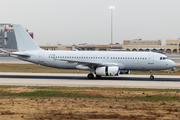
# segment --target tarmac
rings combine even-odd
[[[0,85],[4,85],[29,86],[58,86],[77,87],[106,87],[125,88],[147,88],[166,89],[180,89],[180,75],[155,75],[155,79],[154,80],[150,80],[148,75],[122,75],[114,77],[103,77],[100,79],[94,78],[96,79],[87,79],[87,75],[85,74],[72,74],[42,73],[8,73],[4,72],[6,73],[0,73]]]

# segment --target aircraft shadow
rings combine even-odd
[[[87,77],[81,76],[40,76],[24,75],[0,75],[0,78],[17,78],[24,79],[22,78],[27,79],[49,79],[64,80],[62,79],[67,80],[67,79],[70,80],[93,80],[91,81],[100,80],[106,80],[121,81],[171,81],[180,82],[180,78],[155,78],[154,80],[150,80],[150,78],[142,77],[140,78],[136,77],[132,78],[134,77],[104,77],[100,78],[88,79]]]

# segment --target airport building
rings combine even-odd
[[[162,45],[162,41],[160,40],[143,40],[138,39],[134,40],[125,40],[123,41],[123,45],[86,45],[88,44],[80,45],[41,45],[40,47],[45,50],[73,50],[73,48],[75,48],[79,50],[92,51],[149,51],[163,53],[180,53],[180,39],[174,40],[166,40],[166,45]]]
[[[135,39],[131,40],[125,40],[123,41],[123,45],[147,45],[145,46],[152,45],[162,45],[162,41],[160,40],[146,40],[138,39]]]
[[[122,51],[122,45],[40,45],[41,48],[45,50],[72,50],[74,49],[88,51]]]
[[[123,43],[123,49],[126,49],[128,51],[150,51],[154,52],[167,53],[180,53],[180,39],[174,40],[166,40],[166,45],[162,45],[162,41],[160,40],[147,40],[137,39],[139,40],[135,39],[137,40],[124,40]]]

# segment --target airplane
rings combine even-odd
[[[151,52],[138,52],[120,51],[122,52],[116,51],[47,51],[40,48],[30,36],[26,30],[19,24],[15,24],[13,25],[18,48],[18,52],[13,52],[11,53],[7,51],[3,50],[1,50],[10,54],[10,56],[26,61],[45,66],[62,69],[70,69],[87,70],[91,72],[87,75],[88,80],[89,79],[93,79],[95,74],[97,78],[101,78],[101,76],[119,76],[119,74],[129,74],[131,69],[132,70],[161,70],[174,68],[176,64],[165,55],[159,53]],[[154,75],[150,75],[150,79],[154,79]]]

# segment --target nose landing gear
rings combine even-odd
[[[155,71],[151,70],[150,71],[150,79],[153,80],[154,79],[153,72]]]

